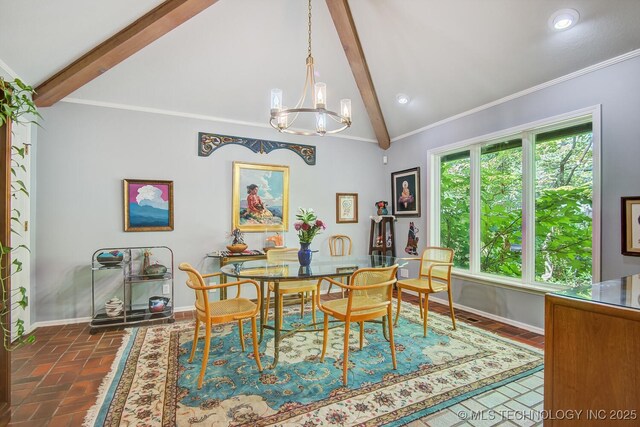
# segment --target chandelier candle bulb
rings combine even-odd
[[[315,104],[316,108],[326,108],[326,84],[322,82],[317,82],[314,86],[315,100]]]
[[[282,90],[277,88],[271,90],[271,111],[273,112],[277,112],[281,110],[282,108]]]
[[[288,126],[288,115],[284,114],[286,115],[281,115],[277,117],[278,127],[281,129],[286,129]],[[285,110],[288,108],[286,106],[282,108]]]
[[[317,115],[317,119],[316,130],[318,134],[323,135],[326,133],[326,115],[322,113],[318,113]]]
[[[341,109],[342,115],[344,119],[351,120],[351,100],[349,99],[341,99],[340,103],[341,105]]]

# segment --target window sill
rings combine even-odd
[[[537,283],[533,284],[504,278],[496,276],[486,275],[479,275],[455,269],[452,272],[452,276],[459,279],[484,285],[495,286],[527,293],[539,295],[543,295],[550,292],[565,290],[567,288],[559,285],[545,284]]]

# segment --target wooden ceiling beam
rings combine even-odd
[[[219,0],[167,0],[78,59],[51,77],[35,89],[34,102],[39,107],[46,107],[50,106],[129,57],[207,8]]]
[[[362,98],[380,147],[387,150],[390,146],[390,139],[374,86],[352,16],[347,0],[326,0],[334,24],[337,31]]]

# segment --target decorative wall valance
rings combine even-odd
[[[279,149],[286,149],[297,153],[308,165],[315,165],[316,161],[316,150],[315,146],[274,141],[246,138],[234,136],[206,133],[200,132],[198,135],[198,155],[202,157],[206,157],[222,146],[231,144],[244,146],[256,153],[264,154]]]

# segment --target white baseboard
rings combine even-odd
[[[462,310],[497,321],[503,323],[522,329],[542,335],[544,335],[544,329],[511,319],[489,313],[470,307],[460,304],[454,302],[454,308]],[[441,299],[436,297],[430,297],[428,301],[434,301],[444,305],[448,306],[448,300]]]
[[[45,321],[40,321],[36,322],[31,325],[33,330],[40,327],[45,327],[58,326],[70,324],[87,323],[91,321],[92,317],[80,317],[82,318],[63,319],[59,320]]]

